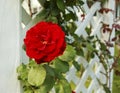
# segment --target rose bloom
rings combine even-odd
[[[40,22],[34,26],[27,31],[26,36],[24,40],[24,42],[26,49],[26,54],[31,58],[35,59],[35,61],[39,64],[43,62],[49,62],[60,55],[62,55],[66,47],[65,36],[64,32],[62,31],[61,27],[54,23],[50,22]]]

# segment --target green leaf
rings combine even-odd
[[[46,69],[46,73],[49,74],[49,75],[54,77],[55,75],[54,69],[48,65],[45,64],[44,67]]]
[[[36,89],[35,91],[34,89],[34,93],[41,93],[40,89]],[[44,93],[48,93],[46,92],[41,92]]]
[[[22,87],[25,89],[31,86],[28,82],[29,81],[25,80],[21,82],[23,83],[21,84],[25,87]],[[28,76],[28,75],[27,74],[27,76]],[[29,88],[29,90],[30,90],[30,89]]]
[[[45,21],[47,16],[48,16],[48,12],[49,13],[46,9],[42,9],[44,10],[41,10],[39,14],[29,22],[29,23],[25,29],[27,30],[33,26],[37,23],[41,21]]]
[[[104,43],[100,43],[101,47],[101,50],[105,50],[106,52],[106,48],[107,48],[105,44]]]
[[[88,36],[88,37],[89,40],[93,40],[94,38],[94,36]]]
[[[45,21],[47,16],[48,16],[49,11],[46,10],[46,9],[42,9],[44,10],[41,10],[39,14],[32,20],[30,24],[32,24],[29,26],[34,25],[39,22],[41,21]]]
[[[71,35],[73,35],[77,28],[76,24],[73,22],[69,22],[67,25],[67,27]]]
[[[58,16],[60,12],[61,11],[57,8],[55,8],[51,11],[51,15],[54,16]]]
[[[55,89],[56,93],[72,93],[70,85],[66,79],[60,79],[55,86]]]
[[[111,93],[110,89],[108,88],[106,84],[104,84],[103,87],[106,93]]]
[[[72,92],[71,89],[70,84],[66,81],[68,80],[63,79],[65,80],[61,80],[62,86],[63,84],[64,92],[65,93],[71,93]]]
[[[63,55],[58,57],[60,58],[58,59],[61,59],[63,61],[69,62],[73,60],[74,60],[75,56],[76,56],[76,52],[72,46],[71,45],[67,45],[66,50],[65,50]]]
[[[40,87],[39,89],[35,90],[35,93],[48,93],[53,87],[55,83],[55,80],[52,76],[48,75],[47,74],[45,81]]]
[[[118,58],[117,61],[118,65],[120,65],[120,58]]]
[[[92,43],[88,43],[86,44],[87,46],[88,51],[92,52],[96,49],[90,44]]]
[[[82,48],[78,48],[80,49],[76,49],[77,53],[77,55],[83,56],[84,58],[84,52]]]
[[[72,7],[76,4],[76,0],[73,0],[71,3],[71,0],[66,0],[66,5]]]
[[[17,68],[18,78],[20,80],[26,80],[27,78],[28,73],[28,69],[27,69],[26,65],[22,64]]]
[[[35,61],[35,60],[30,59],[29,62],[30,63],[26,65],[31,68],[32,67],[37,67],[38,65]]]
[[[58,23],[58,19],[57,18],[53,16],[49,16],[46,21],[56,23]]]
[[[70,13],[69,13],[64,16],[66,21],[68,21],[72,19],[72,20],[76,20],[77,18],[75,14],[75,12],[74,14],[71,10]]]
[[[17,67],[17,71],[19,74],[23,72],[26,67],[24,64],[19,64],[21,65]]]
[[[21,15],[22,19],[21,17],[23,23],[26,25],[32,20],[32,19],[28,13],[27,13],[23,7],[21,7],[22,14],[21,12],[22,16]]]
[[[69,64],[66,62],[62,61],[59,59],[55,59],[53,62],[56,70],[59,72],[65,73],[66,72],[69,70]]]
[[[24,90],[24,93],[32,93],[34,92],[30,89],[26,89],[28,90]]]
[[[22,4],[24,0],[20,0],[21,5]]]
[[[80,64],[79,66],[78,62],[74,61],[73,62],[74,67],[78,70],[76,71],[80,71]]]
[[[47,1],[45,0],[38,0],[43,7],[45,5],[43,4]]]
[[[28,81],[31,85],[35,86],[39,86],[44,82],[46,75],[46,70],[44,68],[44,66],[43,68],[40,64],[40,66],[34,68],[32,67],[29,72],[28,75]]]
[[[78,0],[79,4],[82,5],[85,3],[81,0]]]
[[[59,83],[55,85],[55,89],[56,93],[64,93],[64,91],[63,87],[61,83]]]
[[[64,0],[57,0],[57,2],[56,2],[59,9],[63,11],[64,13],[65,9],[65,5]]]
[[[91,31],[91,28],[90,27],[86,27],[85,29],[88,35],[90,35]]]
[[[91,58],[94,58],[95,54],[94,56],[94,52],[91,52],[91,56],[90,54]]]

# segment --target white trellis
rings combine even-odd
[[[104,72],[105,73],[104,67],[102,65],[99,61],[99,58],[96,56],[88,62],[82,57],[79,56],[76,60],[79,64],[83,65],[83,66],[85,70],[81,78],[77,76],[76,75],[77,70],[72,66],[67,74],[67,76],[66,77],[69,82],[73,82],[76,85],[75,90],[76,93],[105,93],[105,92],[102,86],[99,84],[98,79],[99,79],[101,83],[105,84],[106,82],[106,77],[100,72]],[[97,3],[93,4],[91,8],[89,8],[86,2],[86,0],[84,0],[85,4],[83,5],[84,11],[85,9],[86,15],[84,20],[82,23],[79,19],[78,26],[78,28],[75,33],[79,36],[82,35],[85,37],[87,36],[87,32],[86,34],[85,29],[90,23],[92,26],[92,30],[91,35],[97,35],[102,41],[107,40],[108,40],[108,37],[109,33],[102,34],[101,29],[102,25],[101,22],[104,22],[110,25],[110,27],[112,27],[114,16],[114,14],[110,12],[106,14],[103,14],[103,15],[97,12],[101,7],[100,6],[100,2],[95,2]],[[29,11],[27,14],[26,9],[29,7],[25,7],[25,0],[22,0],[22,5],[21,9],[22,13],[22,17],[26,16],[28,17],[22,18],[22,23],[25,25],[24,32],[28,29],[32,24],[33,26],[34,21],[37,21],[35,20],[30,18]],[[114,0],[110,0],[106,3],[105,7],[114,10],[115,6],[115,4]],[[22,51],[21,56],[22,54],[21,58],[23,62],[24,61],[27,60],[24,53]],[[111,48],[110,51],[114,56],[114,48]],[[85,84],[89,79],[89,84],[87,87]],[[25,33],[23,33],[21,37],[23,40]],[[39,8],[38,9],[39,11],[40,7],[38,3],[38,6],[34,8]],[[114,32],[113,30],[112,37],[114,36]],[[110,86],[112,86],[112,84],[108,84]],[[112,79],[111,77],[111,83],[112,83]],[[93,15],[96,13],[96,16]],[[112,78],[112,73],[111,74],[110,74]],[[34,7],[34,5],[32,6]]]
[[[75,93],[105,93],[105,92],[102,86],[99,84],[97,79],[99,79],[104,85],[106,82],[106,78],[101,72],[102,70],[103,74],[105,71],[103,66],[99,61],[99,59],[96,55],[94,58],[89,61],[91,62],[87,62],[84,58],[80,57],[79,57],[75,60],[80,64],[82,64],[85,70],[81,78],[80,78],[75,75],[76,71],[76,70],[73,66],[67,74],[68,74],[66,78],[67,78],[69,82],[73,81],[76,85],[75,91],[77,92]],[[75,33],[80,36],[81,35],[85,36],[86,38],[87,34],[85,31],[85,27],[89,24],[93,25],[92,26],[92,30],[91,35],[96,35],[102,40],[106,40],[107,42],[108,38],[109,33],[102,34],[104,33],[100,32],[101,26],[102,26],[101,21],[106,23],[110,25],[111,28],[113,23],[114,18],[114,14],[112,13],[104,14],[102,15],[98,13],[97,14],[96,16],[92,16],[94,15],[96,11],[100,9],[100,4],[101,3],[97,2],[89,9],[86,3],[83,6],[87,14],[84,21],[80,23],[79,27],[78,28]],[[115,2],[113,0],[109,0],[109,1],[105,7],[114,10],[115,6]],[[88,87],[85,86],[86,81],[89,79],[90,77],[91,79],[91,81]],[[109,74],[111,75],[110,82],[111,80],[110,84],[107,85],[112,87],[112,73]],[[111,48],[110,51],[112,54],[113,56],[114,54],[114,48]],[[114,35],[114,30],[111,37],[111,39]],[[97,68],[93,70],[94,65]],[[112,60],[110,60],[110,64],[112,64]]]
[[[67,78],[69,82],[72,81],[77,85],[75,89],[76,93],[105,93],[105,92],[102,86],[98,83],[97,79],[101,79],[99,80],[103,83],[107,82],[106,81],[106,77],[102,74],[100,73],[101,71],[104,72],[104,68],[100,62],[99,64],[99,57],[98,59],[96,55],[95,58],[91,59],[90,62],[87,62],[84,58],[80,57],[79,57],[76,59],[79,64],[82,64],[85,70],[82,77],[80,78],[75,75],[76,71],[74,67],[71,67],[70,71],[68,73]],[[89,24],[91,24],[93,28],[92,29],[91,35],[99,35],[97,36],[103,40],[108,40],[108,33],[106,34],[105,35],[100,32],[100,29],[102,25],[101,26],[101,21],[103,21],[110,24],[110,26],[112,26],[113,20],[114,17],[112,13],[107,14],[103,15],[102,15],[98,13],[97,12],[97,16],[93,17],[94,13],[99,9],[100,9],[100,2],[99,4],[98,2],[94,4],[91,8],[90,10],[87,5],[86,3],[84,6],[83,6],[87,14],[84,21],[80,23],[80,25],[76,31],[75,33],[79,35],[79,36],[82,35],[87,36],[87,34],[85,32],[85,27]],[[114,2],[113,0],[109,0],[107,8],[113,9],[114,11]],[[90,87],[86,87],[85,84],[85,83],[89,77],[91,78],[91,82],[89,86]],[[112,49],[110,49],[112,54],[114,53],[114,50]],[[94,66],[98,67],[94,70],[93,71],[93,66]],[[113,35],[111,36],[114,36],[114,32],[112,33]],[[107,20],[108,22],[105,21]],[[112,73],[111,74],[112,76]]]

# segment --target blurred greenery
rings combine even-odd
[[[113,78],[113,82],[112,85],[113,83],[112,88],[112,93],[120,93],[119,89],[120,91],[120,75],[115,73],[117,69],[118,70],[120,71],[120,63],[119,66],[117,66],[114,70]],[[120,53],[120,49],[116,44],[115,51],[115,56],[119,55]]]
[[[112,93],[120,93],[120,90],[119,92],[120,88],[120,76],[117,76],[114,72],[113,80],[113,84]],[[120,71],[120,66],[119,69]]]

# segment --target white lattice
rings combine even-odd
[[[106,82],[106,78],[101,72],[105,73],[104,67],[102,65],[99,61],[99,58],[96,56],[88,62],[82,57],[78,56],[76,59],[77,62],[83,66],[84,70],[84,71],[81,77],[76,75],[77,71],[73,65],[70,69],[69,72],[66,73],[66,77],[69,82],[73,82],[75,85],[76,86],[74,90],[77,93],[105,93],[104,89],[103,88],[99,83],[98,80],[99,79],[101,83],[105,84]],[[85,37],[87,36],[87,32],[86,34],[85,29],[88,25],[92,25],[92,30],[91,35],[96,35],[102,40],[108,40],[108,34],[110,33],[104,33],[106,34],[101,33],[101,28],[102,26],[101,21],[108,23],[110,26],[111,27],[112,25],[114,16],[113,15],[111,12],[107,14],[103,14],[103,15],[97,12],[100,8],[100,2],[95,2],[97,3],[93,4],[91,8],[89,8],[86,2],[86,0],[84,0],[85,4],[84,3],[83,7],[86,13],[85,19],[81,22],[81,20],[79,20],[78,24],[78,28],[75,33],[79,36],[82,35]],[[22,19],[22,24],[24,24],[24,29],[22,28],[24,31],[21,35],[21,38],[23,38],[25,34],[25,31],[34,24],[35,19],[31,18],[29,13],[26,9],[29,7],[25,7],[26,0],[22,0],[21,2],[22,4],[21,9]],[[114,10],[114,0],[109,0],[109,1],[106,5],[108,6],[104,6],[111,9]],[[21,49],[21,58],[22,62],[26,62],[26,59],[25,54]],[[110,48],[110,50],[112,54],[114,53],[114,49],[112,48]],[[39,12],[40,9],[40,5],[38,4],[37,4],[39,8],[37,8]],[[89,85],[86,86],[86,82],[89,81]],[[112,38],[114,35],[114,33],[112,33]],[[93,15],[96,13],[96,16]],[[22,42],[21,40],[21,44],[22,46]],[[112,84],[107,84],[110,85]]]
[[[77,77],[75,73],[77,72],[75,68],[74,67],[73,65],[70,70],[67,74],[67,75],[66,79],[67,78],[69,82],[73,81],[76,85],[75,92],[78,93],[105,93],[105,92],[102,86],[99,84],[98,79],[99,79],[102,84],[105,84],[106,82],[106,78],[101,72],[105,73],[104,67],[102,65],[99,61],[99,57],[98,59],[96,55],[94,58],[89,61],[91,62],[87,62],[84,58],[80,57],[79,57],[75,60],[80,64],[82,64],[85,70],[81,78]],[[89,9],[86,3],[83,5],[85,6],[83,6],[87,14],[84,21],[80,23],[80,25],[76,31],[75,33],[80,36],[81,35],[83,35],[85,38],[87,35],[87,33],[85,31],[85,27],[89,25],[90,23],[92,26],[92,30],[91,35],[97,35],[102,41],[107,40],[108,40],[108,37],[109,33],[106,33],[104,34],[100,32],[101,26],[102,26],[101,21],[107,23],[112,27],[113,21],[114,16],[113,15],[112,13],[106,14],[100,15],[102,14],[97,13],[97,15],[95,16],[93,16],[98,9],[100,9],[100,4],[101,3],[97,2]],[[114,11],[114,1],[110,0],[109,1],[107,4],[107,8],[113,9]],[[91,79],[90,83],[88,87],[85,86],[86,81],[89,80],[90,77]],[[110,50],[112,54],[114,54],[114,50],[112,47]],[[112,38],[114,35],[114,31],[112,34]],[[111,84],[107,84],[111,86],[113,84],[109,83]],[[111,61],[110,59],[110,63],[111,65]],[[95,67],[95,69],[92,68]],[[112,73],[111,74],[112,76]]]
[[[91,59],[89,63],[82,57],[79,57],[75,60],[80,64],[82,64],[85,70],[81,78],[79,78],[79,77],[75,75],[76,71],[77,70],[73,67],[75,66],[72,66],[69,72],[68,72],[66,77],[69,82],[72,81],[77,85],[75,89],[76,93],[98,93],[99,90],[101,92],[99,93],[103,93],[102,90],[101,85],[100,87],[98,80],[97,81],[98,77],[102,83],[106,83],[106,78],[103,74],[99,73],[102,72],[100,71],[105,72],[103,67],[102,64],[99,63],[99,59],[96,57],[92,59]],[[88,88],[87,86],[86,88],[85,84],[88,79],[90,79],[91,77],[91,81],[88,82],[90,83]]]

